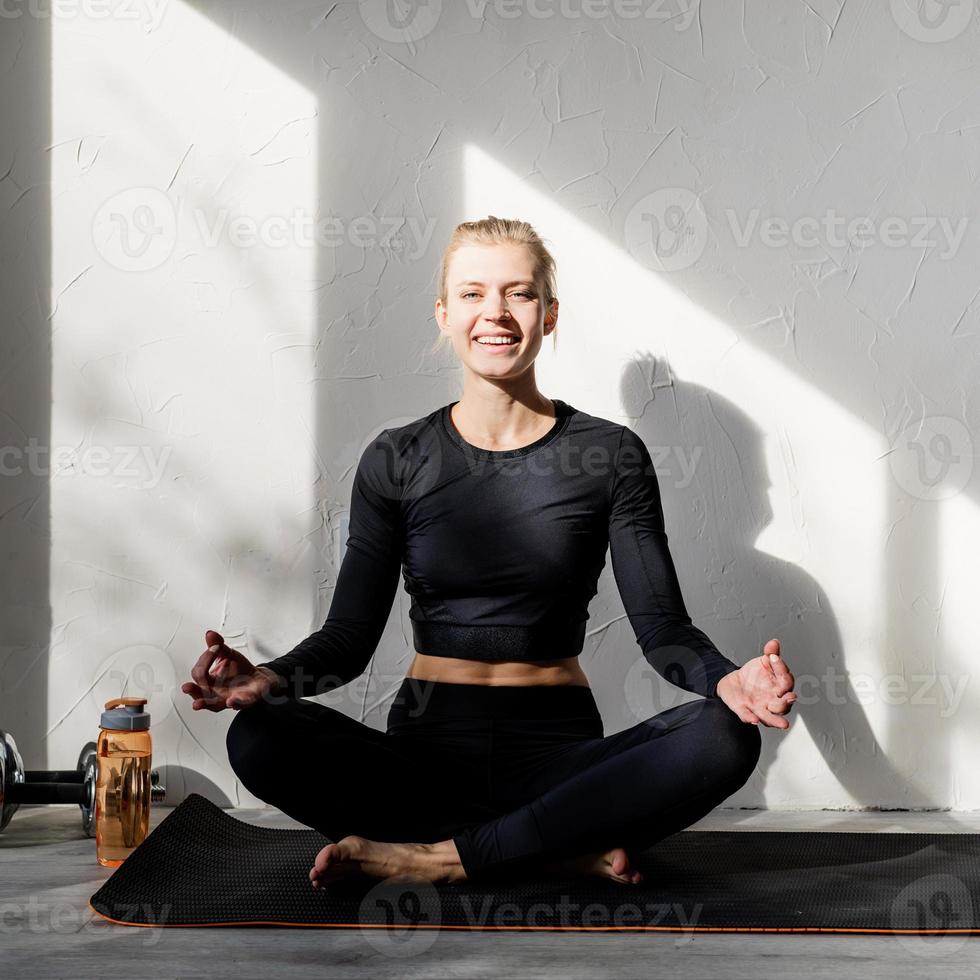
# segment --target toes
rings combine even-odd
[[[611,865],[613,873],[618,876],[628,876],[629,868],[629,863],[628,856],[623,848],[617,848],[613,850],[611,857]]]
[[[319,852],[309,873],[309,877],[314,887],[319,887],[325,882],[354,875],[363,870],[361,864],[363,853],[363,839],[351,836],[327,845]]]
[[[323,848],[318,854],[315,859],[313,868],[310,873],[312,878],[319,874],[324,874],[332,861],[337,856],[332,852],[336,845],[330,844]]]
[[[630,884],[639,884],[643,879],[642,873],[630,868],[630,858],[628,852],[623,848],[615,848],[611,855],[610,864],[612,873],[617,879]]]
[[[329,877],[338,876],[349,869],[350,860],[340,843],[332,843],[323,848],[316,857],[310,873],[311,880],[323,879]]]
[[[615,880],[622,882],[622,883],[634,885],[639,884],[642,880],[642,875],[638,872],[629,872],[623,875],[617,875],[613,876]]]

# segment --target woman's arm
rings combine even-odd
[[[624,426],[622,436],[614,461],[610,503],[609,534],[613,571],[627,614],[645,658],[664,677],[682,689],[709,697],[716,697],[718,680],[740,667],[721,653],[707,635],[693,624],[684,604],[675,568],[668,546],[658,480],[648,450],[640,437]]]
[[[270,671],[281,678],[277,692],[292,697],[314,696],[347,683],[362,674],[376,649],[387,622],[399,581],[402,539],[399,496],[395,476],[395,449],[385,430],[365,449],[359,461],[352,488],[348,542],[327,618],[322,627],[284,655],[256,666]]]

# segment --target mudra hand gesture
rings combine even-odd
[[[768,727],[786,729],[790,727],[789,721],[781,716],[788,714],[798,695],[793,691],[794,677],[780,655],[780,643],[778,639],[772,639],[765,644],[762,656],[754,658],[721,679],[716,688],[717,695],[746,723],[760,723]]]
[[[207,648],[200,656],[191,670],[193,681],[184,683],[180,689],[192,698],[192,710],[205,709],[216,712],[226,708],[239,709],[255,704],[279,683],[274,674],[267,668],[254,666],[242,653],[227,646],[219,632],[212,630],[206,630]]]

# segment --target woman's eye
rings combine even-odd
[[[523,296],[530,299],[534,299],[534,294],[524,291],[520,291],[511,295],[518,296]],[[462,294],[461,298],[466,299],[469,297],[479,295],[473,291]]]

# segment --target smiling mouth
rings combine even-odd
[[[475,338],[472,342],[477,345],[484,348],[490,348],[494,349],[501,348],[510,348],[518,346],[520,342],[519,338],[515,338],[508,341],[502,341],[481,343],[479,339]]]

